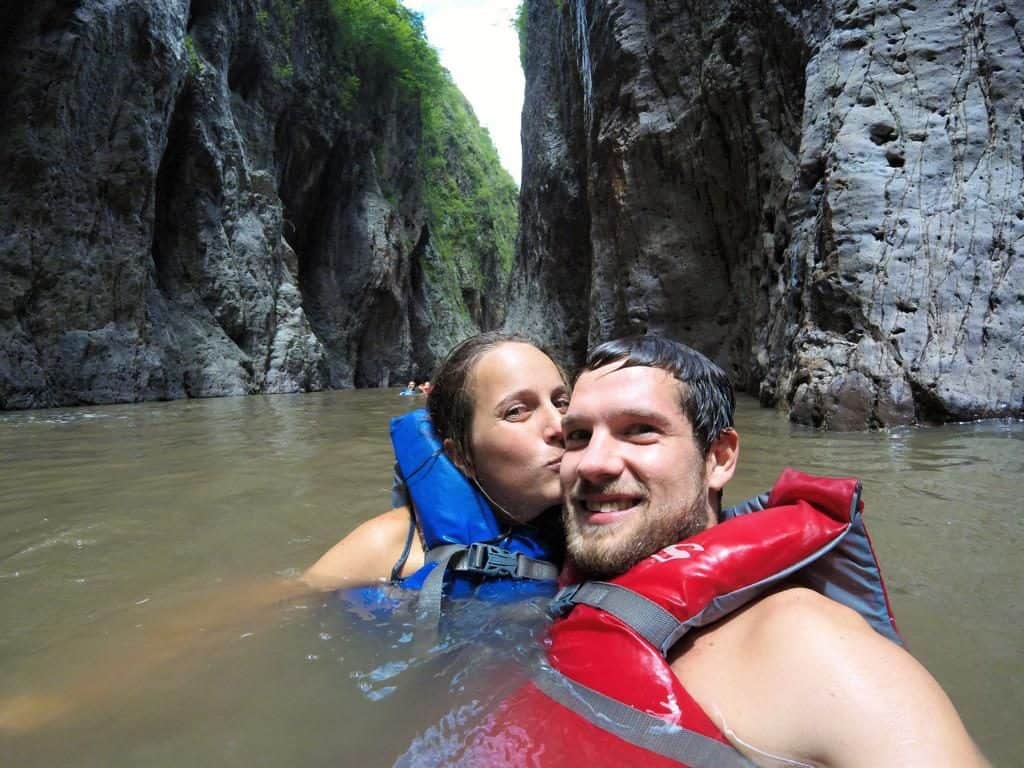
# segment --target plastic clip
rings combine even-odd
[[[560,589],[552,600],[547,609],[548,614],[555,618],[560,618],[569,612],[575,605],[574,598],[584,584],[580,583],[567,586]]]
[[[473,572],[488,575],[515,575],[517,571],[519,553],[512,552],[493,545],[478,542],[471,544],[468,548],[464,567]]]

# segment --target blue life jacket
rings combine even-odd
[[[560,524],[551,532],[534,525],[502,526],[485,497],[446,456],[425,410],[418,409],[391,420],[390,431],[399,477],[403,484],[415,527],[422,537],[426,560],[422,567],[404,579],[394,578],[393,583],[405,589],[420,590],[418,614],[425,618],[439,614],[442,597],[474,597],[490,601],[505,602],[541,595],[554,595],[563,548]],[[382,606],[365,590],[360,590],[361,601]],[[400,570],[404,557],[394,570]]]

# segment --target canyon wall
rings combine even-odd
[[[626,332],[662,331],[703,350],[728,369],[739,386],[801,423],[840,429],[1024,414],[1024,168],[1024,2],[810,2],[758,0],[528,0],[525,36],[527,86],[520,240],[507,324],[532,331],[576,364],[592,344]]]
[[[450,130],[468,121],[480,132],[468,106],[433,60],[439,78],[429,89],[439,100],[430,114],[397,49],[368,50],[370,33],[345,27],[354,3],[269,0],[47,0],[5,5],[0,63],[0,409],[251,393],[284,393],[345,386],[388,386],[427,376],[453,341],[501,321],[515,235],[515,184],[498,166],[496,152]],[[452,228],[459,218],[443,206],[476,199],[481,175],[489,175],[488,204],[473,210],[473,240]],[[389,23],[414,18],[392,2],[367,7]],[[398,41],[419,45],[422,28]],[[423,123],[434,114],[432,139]]]

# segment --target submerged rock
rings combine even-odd
[[[663,331],[709,353],[763,403],[787,409],[794,421],[837,429],[1024,414],[1024,269],[1018,253],[1024,238],[1024,51],[1024,5],[1017,2],[965,7],[950,0],[931,2],[852,3],[713,0],[705,3],[568,0],[563,3],[527,2],[525,162],[518,272],[510,299],[509,324],[542,332],[550,344],[578,362],[589,344],[626,332]]]

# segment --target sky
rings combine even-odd
[[[479,121],[489,132],[496,147],[502,164],[519,185],[521,172],[520,122],[525,83],[519,60],[518,38],[513,22],[518,0],[403,0],[404,6],[423,14],[428,40],[438,51],[442,65],[449,70],[456,84],[470,102]]]

